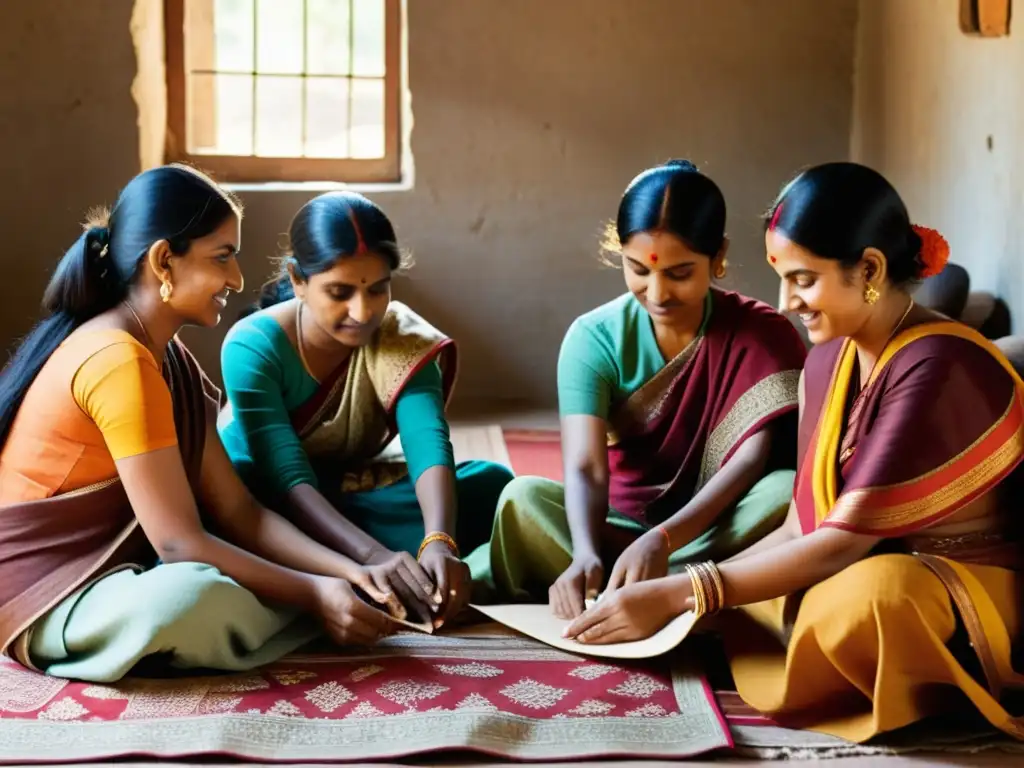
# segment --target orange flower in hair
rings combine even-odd
[[[920,252],[917,257],[920,264],[920,278],[927,278],[937,275],[942,272],[948,261],[950,254],[950,246],[944,237],[937,230],[913,224],[912,229],[920,237],[922,244]]]

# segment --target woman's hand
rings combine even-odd
[[[672,577],[636,583],[603,596],[600,601],[572,622],[564,631],[563,636],[583,643],[604,644],[634,641],[650,637],[683,612],[687,600],[690,596],[690,583],[688,577],[680,579]]]
[[[592,599],[598,596],[603,579],[604,571],[600,558],[594,555],[576,558],[559,577],[549,590],[549,600],[552,611],[556,617],[563,619],[574,619],[585,612],[585,599]]]
[[[369,605],[357,596],[349,583],[342,579],[329,577],[315,577],[315,604],[317,614],[322,618],[328,635],[336,642],[342,645],[371,645],[390,632],[394,626],[387,614]]]
[[[670,552],[666,536],[660,530],[655,529],[645,532],[623,551],[616,561],[605,593],[636,583],[664,577],[668,574]]]
[[[407,552],[394,552],[384,549],[380,549],[372,555],[364,567],[375,585],[380,589],[397,594],[400,602],[423,622],[431,622],[438,605],[434,599],[436,591],[435,584],[430,574]],[[401,615],[395,618],[406,618],[404,609]]]
[[[425,572],[431,575],[436,590],[431,598],[440,617],[434,621],[434,629],[441,628],[446,618],[456,616],[469,601],[471,580],[468,566],[457,557],[443,541],[434,541],[427,545],[420,557],[419,562]]]

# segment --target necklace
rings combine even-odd
[[[863,396],[868,389],[879,361],[884,351],[908,317],[916,303],[911,299],[908,306],[888,337],[881,353],[876,360],[867,379],[861,382],[860,388],[852,402],[841,442],[839,462],[840,466],[844,465],[853,455],[856,449],[857,428],[865,400]]]
[[[895,336],[906,320],[915,305],[915,301],[911,298],[907,307],[897,324],[893,328],[883,346],[882,351],[876,359],[867,378],[862,381],[860,391],[857,396],[858,400],[863,392],[864,392],[872,380],[879,361],[884,353],[884,351]]]
[[[143,337],[144,344],[148,347],[151,345],[151,339],[140,317],[130,302],[125,298],[122,303],[127,307],[134,318],[140,329]]]
[[[301,319],[304,305],[304,302],[300,301],[298,307],[296,314],[296,334],[297,346],[300,360],[307,373],[318,385],[322,382],[314,375],[307,360],[304,348]]]

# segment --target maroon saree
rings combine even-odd
[[[1004,706],[1003,693],[1024,686],[1014,661],[1020,638],[1021,549],[1018,468],[1024,455],[1024,384],[999,350],[979,334],[956,322],[940,321],[913,326],[897,335],[885,349],[862,389],[855,344],[842,338],[813,349],[807,360],[800,434],[800,463],[795,498],[802,531],[811,536],[825,526],[879,539],[870,555],[805,590],[740,608],[750,621],[726,633],[733,676],[743,700],[782,723],[861,741],[936,714],[954,714],[968,700],[991,724],[1018,739],[1024,739],[1024,718],[1011,715]]]
[[[776,421],[778,440],[773,440],[773,469],[786,467],[786,456],[792,454],[799,377],[806,353],[803,342],[791,324],[767,305],[735,293],[713,290],[711,316],[706,331],[630,397],[614,409],[610,417],[609,448],[610,485],[608,502],[615,511],[648,525],[658,524],[680,510],[748,438]]]
[[[878,372],[861,392],[849,342],[839,339],[813,351],[806,361],[804,414],[799,433],[800,465],[795,495],[802,529],[808,533],[823,525],[890,539],[905,538],[915,551],[939,550],[961,561],[1018,567],[1019,525],[994,498],[990,509],[972,516],[969,535],[957,535],[956,540],[928,542],[921,534],[1006,482],[1018,486],[1016,469],[1024,457],[1024,401],[1015,377],[1002,355],[991,344],[959,323],[943,322],[912,327],[894,339],[877,365]]]
[[[120,481],[115,478],[100,484],[45,499],[0,507],[0,653],[8,653],[12,643],[37,619],[92,578],[123,565],[155,562],[155,555],[137,521]],[[194,488],[198,483],[208,418],[214,418],[219,395],[191,354],[178,340],[172,340],[167,349],[163,371],[172,394],[177,437],[190,483]]]

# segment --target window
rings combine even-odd
[[[327,181],[359,183],[400,181],[401,35],[401,0],[165,0],[167,75],[167,125],[165,151],[167,160],[192,162],[228,182]]]

